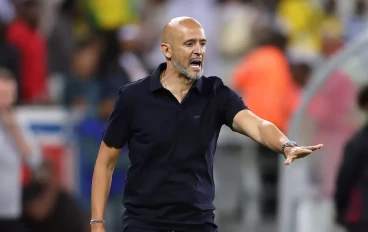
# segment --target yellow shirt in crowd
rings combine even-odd
[[[125,24],[137,23],[139,17],[137,7],[137,1],[131,0],[87,0],[87,4],[90,11],[93,17],[95,22],[99,28],[106,29],[104,30],[116,29]]]
[[[315,51],[319,51],[321,47],[321,26],[323,19],[323,11],[321,7],[317,4],[315,4],[308,0],[282,0],[277,10],[277,14],[282,23],[286,26],[286,29],[290,37],[290,45],[293,46],[295,45],[309,48]]]

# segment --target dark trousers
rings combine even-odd
[[[358,223],[354,224],[351,224],[347,225],[347,228],[348,232],[367,232],[368,230],[368,223]]]
[[[129,226],[124,229],[123,232],[218,232],[218,231],[213,225],[207,224],[206,225],[190,228],[183,230],[159,230],[143,229]]]
[[[0,231],[3,232],[27,232],[26,228],[25,227],[21,220],[6,220],[0,219]]]

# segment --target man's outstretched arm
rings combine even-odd
[[[282,153],[282,148],[284,144],[288,141],[288,138],[272,123],[262,119],[253,113],[249,110],[243,110],[235,115],[232,126],[233,130],[244,135],[248,136],[255,141],[262,144],[278,153]],[[310,154],[314,151],[319,149],[324,145],[320,144],[319,145],[303,147],[286,147],[284,151],[286,159],[285,164],[288,165],[296,159],[302,158]]]
[[[104,220],[104,217],[106,204],[110,190],[113,172],[120,154],[121,149],[117,149],[112,147],[109,147],[102,141],[94,169],[92,184],[91,202],[92,212],[92,219],[97,220]],[[96,223],[91,225],[93,231],[104,231],[104,223]]]

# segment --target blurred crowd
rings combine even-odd
[[[270,63],[268,59],[279,56],[276,66],[278,70],[284,65],[284,75],[292,76],[297,88],[302,87],[307,83],[310,70],[343,47],[345,43],[355,38],[365,28],[365,1],[351,1],[350,5],[354,5],[348,17],[342,17],[338,1],[330,0],[274,0],[270,1],[254,0],[206,0],[202,1],[154,0],[111,0],[104,2],[96,0],[74,1],[55,0],[51,1],[33,0],[1,0],[0,20],[1,24],[1,43],[0,66],[8,69],[14,74],[19,85],[18,104],[62,104],[81,113],[106,118],[111,108],[111,102],[115,97],[118,86],[145,77],[160,63],[164,61],[159,48],[161,29],[170,18],[180,15],[187,15],[198,19],[205,28],[209,41],[205,75],[217,75],[222,77],[225,82],[240,90],[249,91],[243,82],[247,66],[255,66],[259,63]],[[263,80],[255,84],[247,84],[253,89],[255,85],[264,86]],[[281,87],[284,80],[278,77]]]
[[[219,75],[229,84],[235,82],[238,88],[241,84],[237,77],[245,65],[244,58],[256,48],[275,43],[279,46],[288,63],[292,64],[297,75],[293,75],[298,86],[307,84],[307,76],[311,69],[323,59],[332,55],[365,28],[365,1],[350,1],[354,8],[349,17],[342,17],[338,1],[328,0],[274,0],[270,1],[254,0],[208,0],[191,2],[156,0],[110,0],[106,3],[98,0],[72,1],[55,0],[51,1],[33,0],[1,0],[0,20],[1,24],[1,65],[14,73],[19,84],[19,104],[61,104],[85,112],[106,117],[110,105],[109,100],[115,97],[114,90],[125,83],[139,79],[149,74],[159,63],[164,61],[159,48],[161,29],[170,18],[180,15],[187,15],[198,19],[203,25],[209,38],[208,57],[206,65],[206,75]],[[264,50],[265,53],[253,53],[262,60],[273,52]],[[195,7],[187,7],[194,3]]]
[[[198,20],[204,27],[208,41],[204,75],[209,76],[216,75],[242,95],[247,105],[258,115],[274,123],[286,133],[291,117],[299,105],[303,90],[309,83],[313,71],[365,31],[367,19],[366,0],[342,1],[330,0],[102,0],[0,0],[0,71],[0,75],[15,81],[16,105],[61,105],[70,111],[70,116],[78,125],[76,129],[81,147],[85,150],[82,156],[89,160],[92,168],[105,122],[113,107],[120,86],[147,76],[164,60],[159,47],[162,28],[172,17],[189,16]],[[48,231],[52,232],[63,231],[88,231],[82,211],[73,198],[53,185],[53,180],[43,180],[26,187],[25,220],[31,232]],[[121,200],[122,183],[128,163],[125,158],[118,166],[115,174],[120,178],[113,187],[111,197]],[[70,222],[57,219],[75,211],[70,221],[79,221],[74,228],[57,226],[53,230],[45,228]],[[271,214],[275,214],[276,196],[271,203],[267,202]],[[113,214],[120,214],[122,205],[111,207]],[[270,151],[259,146],[259,153],[269,157]],[[52,165],[43,163],[42,170],[52,171]],[[0,223],[9,221],[6,214],[3,218],[0,209]],[[38,223],[40,218],[48,218],[48,222]],[[344,78],[342,74],[336,73],[337,78]],[[38,209],[38,205],[45,205],[45,209]],[[275,179],[277,172],[269,179]],[[87,198],[84,205],[90,204]],[[91,176],[92,170],[85,174]],[[277,155],[274,162],[277,167]]]

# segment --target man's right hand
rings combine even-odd
[[[105,225],[101,223],[94,223],[96,224],[92,224],[91,227],[91,232],[106,232],[105,227]]]

